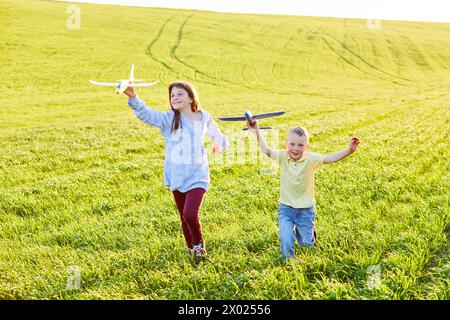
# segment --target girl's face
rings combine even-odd
[[[289,135],[286,141],[286,147],[288,154],[291,159],[295,161],[299,160],[308,149],[309,146],[307,137],[305,136],[298,136],[298,135],[294,133]]]
[[[180,112],[186,109],[190,111],[192,101],[193,101],[189,96],[187,91],[183,88],[173,87],[171,93],[170,99],[171,105],[174,109],[180,111]]]

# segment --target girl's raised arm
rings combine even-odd
[[[143,122],[149,125],[159,127],[163,133],[167,130],[170,130],[171,126],[170,116],[169,116],[168,112],[162,112],[150,109],[143,101],[138,98],[133,87],[129,87],[123,92],[129,97],[128,102],[129,106],[133,109],[134,114]]]

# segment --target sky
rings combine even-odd
[[[67,2],[83,2],[135,6],[188,9],[204,10],[222,12],[247,13],[276,14],[283,14],[305,16],[314,16],[348,18],[378,19],[412,21],[446,22],[450,24],[450,0],[126,0],[64,0]]]

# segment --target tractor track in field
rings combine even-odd
[[[162,79],[163,74],[163,70],[167,70],[176,74],[176,70],[173,69],[173,68],[163,61],[159,59],[154,55],[152,50],[154,46],[158,41],[161,37],[165,30],[166,26],[176,15],[174,15],[170,17],[163,23],[158,31],[157,35],[153,38],[147,47],[145,51],[145,54],[151,58],[151,59],[159,64],[163,67],[163,69],[158,76],[159,79]]]
[[[379,68],[365,59],[359,54],[350,48],[345,43],[324,31],[320,27],[316,32],[306,26],[302,28],[299,28],[289,36],[283,47],[287,51],[289,44],[297,38],[303,29],[314,37],[318,37],[326,48],[341,59],[345,64],[349,65],[367,76],[394,83],[401,86],[405,86],[405,82],[413,81],[412,80],[395,75]],[[216,73],[206,72],[195,65],[186,61],[177,52],[181,45],[184,38],[186,27],[194,14],[189,14],[181,23],[178,28],[177,37],[170,49],[170,57],[179,64],[188,69],[193,71],[193,77],[196,82],[208,83],[214,86],[220,85],[229,89],[244,88],[259,92],[281,94],[291,94],[283,90],[275,89],[256,83],[251,83],[247,75],[252,66],[248,64],[244,64],[240,69],[240,74],[243,81],[238,82],[224,78],[220,74],[220,70]],[[154,48],[156,44],[161,38],[167,28],[168,23],[172,21],[175,15],[166,20],[159,29],[157,34],[151,41],[147,47],[146,51],[146,55],[163,67],[159,76],[160,80],[165,69],[179,77],[181,76],[182,69],[177,69],[160,59],[154,52]],[[281,61],[287,57],[283,54],[273,59],[275,60],[269,68],[271,68],[271,75],[275,80],[280,81],[286,73],[284,71],[285,67],[281,67]],[[400,55],[399,49],[390,42],[388,42],[389,48],[396,58]],[[351,55],[352,59],[339,52],[336,47],[332,42],[337,42],[345,52]],[[299,94],[310,96],[316,96],[319,94],[308,92],[296,92]],[[254,70],[255,74],[258,79],[258,73]],[[305,72],[308,72],[306,65]],[[356,58],[359,63],[355,62]]]
[[[182,22],[178,29],[177,36],[175,43],[170,50],[170,57],[176,61],[194,72],[194,77],[196,81],[210,84],[217,85],[217,82],[228,82],[224,79],[220,79],[212,75],[202,71],[196,67],[186,62],[179,57],[176,52],[180,45],[183,39],[184,33],[185,35],[184,29],[188,22],[194,14],[191,14]],[[212,80],[218,81],[214,82],[197,79],[196,78],[198,74]]]
[[[307,27],[306,28],[311,34],[318,35],[323,41],[329,49],[343,61],[354,68],[360,72],[369,76],[374,77],[380,80],[387,81],[394,83],[398,85],[404,86],[407,85],[398,81],[400,80],[410,82],[411,80],[406,78],[400,77],[389,73],[374,66],[352,50],[344,43],[336,39],[319,28],[317,32],[313,31]],[[344,50],[352,55],[362,62],[367,67],[371,68],[374,71],[379,72],[386,76],[394,77],[396,80],[391,79],[387,79],[373,72],[369,72],[365,70],[351,61],[343,55],[337,51],[335,47],[327,40],[327,38],[336,41],[341,45]]]
[[[390,57],[391,55],[391,60],[394,62],[397,67],[397,72],[400,73],[401,69],[401,63],[400,65],[401,59],[401,51],[396,44],[394,40],[393,42],[389,37],[385,36],[385,40],[384,41],[389,51]]]
[[[320,28],[319,29],[320,31],[328,37],[331,38],[342,45],[343,50],[344,49],[351,54],[361,61],[366,65],[374,70],[394,78],[405,81],[409,82],[413,80],[395,75],[381,69],[375,66],[366,60],[358,54],[349,48],[346,44],[335,37],[325,32]]]
[[[219,78],[209,73],[204,72],[195,66],[190,64],[186,62],[178,56],[176,51],[179,48],[183,38],[184,33],[184,29],[188,22],[192,16],[192,14],[181,23],[178,32],[177,40],[171,49],[171,57],[179,63],[190,69],[194,71],[195,75],[199,74],[213,81],[197,80],[195,81],[211,84],[217,86],[220,82],[220,85],[231,89],[235,89],[235,87],[241,88],[243,87],[255,91],[267,92],[268,90],[272,93],[287,94],[287,92],[281,91],[276,92],[267,88],[263,88],[249,84],[248,83],[244,84],[223,78]],[[244,65],[244,69],[247,67]],[[241,76],[242,74],[242,68],[241,70]]]
[[[339,57],[340,59],[360,72],[371,77],[374,77],[380,80],[386,81],[386,79],[382,78],[381,78],[375,75],[364,70],[352,62],[342,55],[321,35],[317,32],[312,31],[308,28],[306,29],[313,34],[317,34],[322,40],[325,43],[329,50]]]
[[[339,128],[334,129],[326,132],[320,133],[321,138],[324,137],[334,136],[335,135],[344,132],[354,132],[354,131],[364,127],[367,127],[381,121],[392,119],[402,114],[403,111],[411,110],[411,106],[408,104],[412,101],[410,100],[402,102],[398,102],[394,109],[382,114],[378,115],[374,117],[363,119],[353,124],[346,125],[345,127]],[[449,92],[444,94],[438,93],[427,97],[427,100],[432,100],[439,99],[450,94]],[[426,91],[431,91],[436,88],[432,88]]]
[[[255,68],[252,62],[248,63],[244,63],[240,69],[239,73],[246,84],[248,88],[254,88],[257,90],[267,91],[271,89],[264,86],[263,82],[261,88],[261,79],[268,80],[267,76],[258,76],[258,73],[261,73],[261,68]],[[274,41],[269,42],[266,40],[262,40],[267,33],[271,31],[270,27],[264,26],[266,27],[261,27],[257,30],[256,34],[250,36],[243,42],[249,45],[255,43],[260,46],[260,52],[259,52],[262,56],[271,55],[273,51],[271,48],[274,44]],[[249,79],[248,75],[254,74],[253,84]],[[270,75],[275,79],[273,72],[271,69]],[[268,70],[268,68],[264,68],[264,70]],[[259,45],[260,43],[265,45]]]
[[[321,135],[328,135],[332,136],[336,133],[338,133],[349,130],[355,130],[365,126],[370,125],[378,121],[387,120],[395,117],[395,111],[401,111],[410,109],[411,108],[408,104],[415,98],[402,102],[398,102],[398,97],[393,97],[386,101],[376,101],[371,103],[370,106],[375,106],[384,104],[387,105],[391,105],[395,102],[395,109],[391,110],[386,113],[380,115],[374,119],[369,119],[365,118],[358,122],[354,123],[351,127],[339,128],[331,132],[322,133]],[[348,107],[344,110],[337,111],[333,110],[325,110],[315,113],[310,114],[306,119],[311,120],[317,117],[321,117],[328,114],[332,113],[337,114],[344,112],[348,112],[352,113],[360,109],[360,104],[356,104],[352,107]],[[439,99],[450,94],[448,91],[446,93],[442,93],[438,92],[432,95],[428,95],[426,98],[427,101],[435,99]],[[426,90],[420,92],[418,99],[424,94],[435,91],[439,87],[431,87]],[[392,114],[394,116],[389,116]]]
[[[430,64],[427,61],[424,54],[423,54],[417,46],[414,41],[412,41],[409,37],[405,36],[402,36],[403,41],[406,43],[406,47],[407,47],[410,53],[410,54],[407,55],[414,58],[414,63],[420,67],[421,69],[423,68],[430,71],[430,70],[434,70]]]
[[[170,56],[176,61],[186,67],[194,71],[195,75],[199,74],[213,81],[208,81],[197,79],[195,80],[199,82],[211,84],[216,86],[220,83],[221,86],[231,89],[241,88],[243,87],[250,90],[262,92],[266,93],[268,92],[278,94],[290,94],[290,92],[278,90],[274,90],[270,88],[260,87],[250,84],[242,73],[247,67],[245,64],[241,70],[241,74],[246,82],[245,84],[238,82],[233,81],[210,74],[201,70],[195,66],[188,63],[181,58],[177,54],[177,50],[180,46],[183,39],[183,35],[185,34],[184,29],[191,18],[194,14],[191,14],[182,22],[179,28],[176,42],[171,48],[170,52]],[[314,93],[302,92],[298,93],[309,96],[318,96]],[[153,42],[158,41],[155,38]]]
[[[187,62],[178,55],[177,51],[182,43],[185,32],[184,30],[190,19],[192,18],[193,14],[189,14],[179,26],[175,42],[170,49],[170,57],[178,63],[194,72],[195,81],[210,84],[214,86],[220,85],[229,89],[244,88],[259,92],[281,94],[290,94],[289,92],[281,90],[276,90],[271,88],[252,85],[244,74],[248,67],[247,63],[241,68],[240,73],[244,81],[244,83],[226,79],[201,70],[198,67]],[[166,20],[161,26],[156,36],[150,42],[146,49],[146,55],[163,67],[163,70],[167,70],[180,77],[180,70],[177,70],[159,58],[152,52],[155,45],[161,38],[166,29],[167,24],[176,16],[174,15]],[[343,56],[327,41],[324,36],[305,27],[313,36],[318,36],[328,47],[332,51],[347,63],[366,75],[387,81],[386,79],[365,71]],[[272,65],[271,74],[277,79],[276,69],[279,63],[284,57],[282,56]],[[286,48],[290,42],[297,37],[300,30],[299,28],[295,33],[291,35],[289,39],[284,46]],[[296,92],[306,96],[316,96],[319,94],[307,92]],[[204,77],[205,79],[197,79],[197,75]],[[162,79],[162,75],[160,72],[159,79]],[[394,81],[395,84],[403,85],[399,83]],[[348,47],[346,50],[350,50]]]
[[[280,81],[284,81],[284,79],[282,79],[283,72],[282,71],[283,67],[280,67],[280,62],[285,59],[286,55],[280,55],[280,56],[272,65],[271,72],[275,79],[279,80]],[[298,37],[301,30],[299,27],[289,38],[285,43],[283,47],[286,52],[290,44],[292,44],[297,37]],[[276,70],[278,69],[280,70],[280,74],[278,77]]]
[[[449,57],[445,57],[440,54],[441,53],[436,52],[437,59],[438,59],[441,66],[446,70],[448,70],[449,69],[449,65],[446,63],[449,63],[450,59],[450,55]]]
[[[226,79],[222,79],[215,77],[215,76],[202,71],[195,66],[188,63],[181,59],[177,54],[177,50],[180,46],[183,39],[184,33],[185,35],[184,29],[190,19],[192,18],[193,14],[187,16],[181,24],[178,29],[177,38],[174,44],[170,50],[170,57],[182,65],[193,71],[194,71],[194,75],[195,81],[210,84],[216,86],[220,83],[226,82],[226,84],[239,85]],[[209,81],[205,80],[197,79],[198,74],[209,79],[214,81]],[[159,38],[159,37],[152,42],[155,43]],[[176,72],[177,76],[179,77],[179,72]],[[229,86],[225,86],[229,88],[234,88]],[[160,32],[162,35],[163,30]]]

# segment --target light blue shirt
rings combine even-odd
[[[201,110],[202,120],[191,122],[182,114],[180,120],[181,127],[172,133],[172,123],[174,116],[174,112],[170,110],[162,112],[151,109],[141,100],[136,95],[134,98],[127,100],[134,113],[142,122],[159,128],[165,140],[164,183],[172,191],[177,190],[181,192],[186,192],[195,188],[202,188],[207,191],[210,186],[210,174],[207,155],[204,146],[204,136],[206,136],[219,146],[220,153],[227,148],[229,143],[225,135],[223,135],[216,123],[208,112]]]

